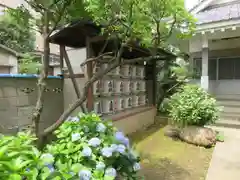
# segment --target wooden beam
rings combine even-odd
[[[153,92],[152,96],[153,94],[153,100],[152,98],[153,102],[152,102],[154,106],[156,106],[157,92],[157,73],[156,69],[157,71],[156,65],[156,61],[153,61],[153,67],[152,65],[153,70],[152,68],[153,74],[153,89],[151,90],[153,90],[152,94]]]
[[[107,39],[107,36],[95,36],[90,38],[89,36],[86,40],[87,41],[89,41],[89,43],[98,42],[99,41],[103,41]]]
[[[65,60],[69,73],[71,79],[74,87],[74,89],[76,93],[78,99],[82,98],[81,97],[81,94],[79,89],[77,83],[76,79],[74,78],[74,74],[69,58],[67,53],[65,47],[62,47],[62,50],[63,56]],[[82,111],[85,112],[85,109],[83,105],[80,106]]]
[[[93,85],[91,85],[91,87],[90,85],[88,89],[87,100],[87,106],[88,112],[90,112],[94,110],[93,99]],[[87,59],[91,58],[93,56],[93,52],[91,44],[90,38],[87,37],[86,39],[86,43]],[[93,63],[94,62],[90,61],[86,63],[87,67],[87,77],[89,81],[92,78],[93,74]]]
[[[59,46],[60,52],[60,72],[63,77],[64,73],[64,69],[63,71],[64,65],[64,59],[63,52],[64,54],[63,50],[64,52],[64,46],[62,45]]]

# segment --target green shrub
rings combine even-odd
[[[137,179],[137,171],[140,169],[139,158],[130,147],[129,140],[122,132],[117,131],[109,121],[103,121],[95,114],[90,114],[86,115],[81,113],[78,116],[70,118],[57,130],[55,132],[57,140],[47,146],[41,154],[32,144],[34,139],[29,134],[21,133],[15,137],[11,137],[4,136],[0,141],[1,148],[0,151],[0,179],[10,180],[20,180],[24,179],[29,180],[63,180],[73,180],[77,179],[84,180],[112,180],[119,176],[129,179]]]
[[[206,124],[213,124],[219,117],[220,108],[216,105],[216,100],[209,95],[205,90],[201,88],[197,85],[185,85],[180,91],[171,96],[169,103],[169,114],[173,123],[179,126],[183,126],[192,125],[202,126]]]
[[[37,179],[39,172],[40,167],[43,165],[40,157],[41,153],[31,144],[33,144],[33,140],[35,140],[31,135],[30,137],[30,133],[18,133],[17,136],[2,136],[0,140],[0,179],[9,180],[21,180],[24,178],[33,180]]]

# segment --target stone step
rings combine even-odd
[[[240,113],[236,112],[234,113],[230,112],[232,113],[228,112],[223,112],[220,114],[220,118],[223,119],[235,120],[240,121]]]
[[[218,100],[217,103],[219,106],[226,106],[233,107],[231,106],[235,107],[239,107],[240,109],[240,100],[220,100],[222,101]]]
[[[215,96],[214,96],[217,100],[221,101],[224,100],[222,101],[228,100],[233,101],[231,100],[235,101],[239,100],[240,102],[240,94],[233,94],[235,95],[231,94],[219,94]]]
[[[221,119],[219,120],[213,125],[211,126],[222,127],[229,128],[240,129],[240,121],[234,120],[229,120],[223,119],[225,120]]]
[[[236,106],[224,106],[222,107],[222,111],[223,115],[225,113],[239,113],[240,115],[240,107]]]

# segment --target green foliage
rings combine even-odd
[[[157,103],[158,111],[163,114],[167,114],[168,112],[169,106],[168,104],[170,96],[174,94],[174,93],[178,91],[179,87],[186,83],[191,76],[191,73],[189,73],[188,63],[183,59],[178,58],[171,61],[166,61],[162,62],[159,66],[160,66],[157,78],[157,84],[158,88],[157,95]]]
[[[34,50],[34,44],[35,40],[34,35],[29,27],[28,18],[22,18],[21,17],[22,21],[16,21],[15,16],[19,16],[26,17],[28,16],[24,16],[24,12],[21,13],[23,14],[11,14],[14,13],[10,10],[7,10],[4,15],[0,17],[0,44],[2,44],[18,52],[26,52]]]
[[[216,139],[216,140],[220,142],[224,142],[225,139],[224,134],[223,132],[217,132]]]
[[[183,86],[183,88],[178,92],[172,95],[169,102],[170,110],[169,109],[169,114],[173,123],[179,126],[195,125],[202,126],[206,124],[211,124],[218,120],[220,110],[216,103],[216,100],[213,98],[204,90],[197,85],[188,85],[190,84]]]
[[[140,39],[143,45],[152,46],[154,41],[157,39],[157,46],[163,46],[163,44],[169,37],[173,31],[175,36],[181,37],[190,35],[194,28],[194,20],[190,14],[184,9],[184,0],[171,0],[167,1],[163,0],[148,0],[144,1],[132,0],[112,0],[108,1],[100,0],[84,0],[86,9],[89,13],[96,24],[97,23],[107,25],[105,30],[109,33],[119,37],[124,40],[133,40]],[[186,31],[178,30],[184,26]]]
[[[139,162],[139,158],[130,147],[128,138],[112,126],[111,122],[107,121],[103,121],[95,114],[90,114],[86,115],[79,112],[78,116],[69,118],[55,133],[57,139],[46,147],[43,152],[39,152],[33,145],[34,138],[28,133],[19,133],[16,137],[12,136],[2,136],[0,140],[0,179],[11,180],[51,180],[73,180],[77,179],[88,180],[113,180],[117,176],[121,176],[127,179],[137,179],[137,172],[140,168]]]
[[[28,179],[36,179],[37,176],[39,171],[37,167],[40,166],[40,153],[32,144],[34,139],[31,135],[30,137],[30,133],[18,133],[17,137],[11,136],[2,136],[0,140],[0,179],[11,180],[20,180],[24,177]]]
[[[19,60],[19,72],[23,74],[39,74],[40,69],[41,65],[40,61],[34,56],[28,53],[24,53],[26,54],[23,54],[21,58]]]
[[[42,1],[36,0],[30,0],[26,1],[27,5],[23,5],[15,9],[11,9],[10,11],[12,16],[14,17],[15,21],[19,22],[19,23],[28,21],[29,22],[32,29],[33,29],[43,35],[43,31],[44,27],[48,26],[49,28],[49,35],[57,28],[62,25],[64,25],[70,21],[83,18],[88,18],[89,14],[85,11],[83,1],[81,0],[40,0]],[[47,14],[47,21],[44,20],[45,14]],[[28,8],[31,7],[31,9]]]

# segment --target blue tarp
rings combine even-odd
[[[0,78],[38,78],[39,76],[40,75],[28,74],[0,74]],[[62,79],[62,77],[60,76],[48,76],[49,79]]]

